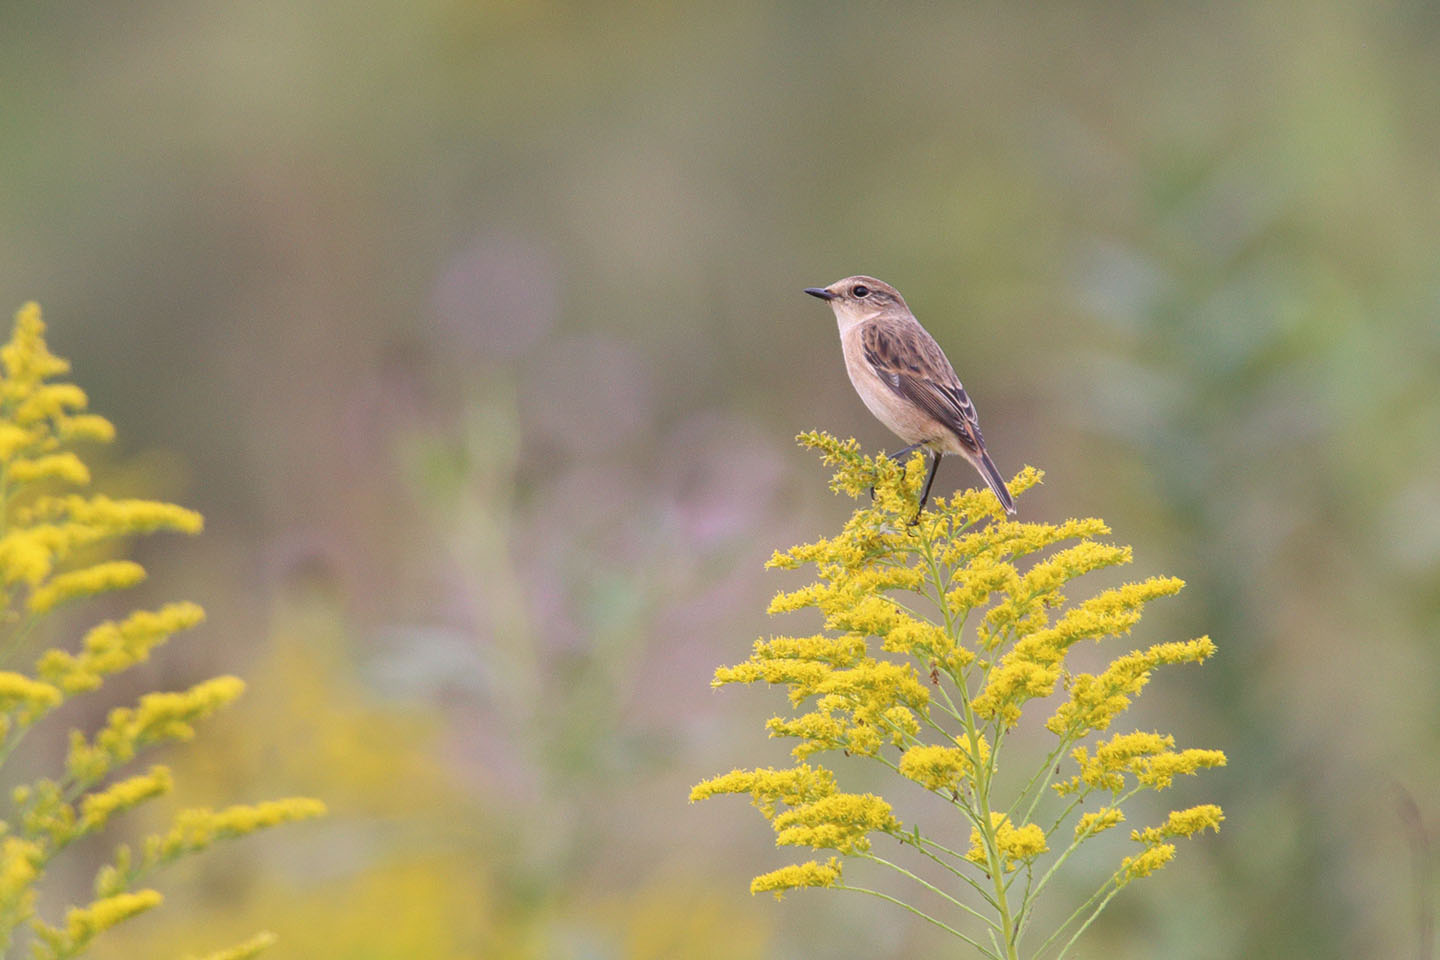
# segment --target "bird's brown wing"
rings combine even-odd
[[[985,449],[975,408],[939,345],[919,324],[872,320],[861,329],[864,356],[881,380],[897,394],[913,403],[953,433],[965,447],[978,452]]]

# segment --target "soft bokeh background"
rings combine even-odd
[[[43,302],[54,346],[122,432],[110,477],[203,509],[205,538],[145,545],[152,595],[203,601],[211,623],[167,652],[148,679],[169,687],[223,668],[250,679],[246,702],[173,760],[187,800],[216,803],[307,791],[325,797],[335,815],[210,857],[170,883],[167,907],[113,939],[100,957],[179,956],[269,927],[283,937],[274,957],[446,958],[917,957],[938,942],[896,910],[834,893],[752,899],[747,878],[787,861],[744,802],[686,805],[689,784],[730,767],[785,759],[760,731],[779,694],[707,689],[713,666],[744,657],[783,578],[761,571],[772,549],[834,528],[847,509],[789,437],[812,426],[894,447],[850,391],[829,312],[798,289],[866,271],[899,285],[961,371],[1001,467],[1044,466],[1048,484],[1023,504],[1028,516],[1102,515],[1137,552],[1136,574],[1177,573],[1192,587],[1147,617],[1142,641],[1213,634],[1222,652],[1210,665],[1159,678],[1138,718],[1230,754],[1229,769],[1177,787],[1176,804],[1219,800],[1229,815],[1221,836],[1186,845],[1174,867],[1126,892],[1079,953],[1114,958],[1414,956],[1433,900],[1424,838],[1440,832],[1440,20],[1432,3],[1050,4],[600,3],[210,1],[0,5],[0,300]],[[938,488],[973,482],[963,464],[946,463]]]

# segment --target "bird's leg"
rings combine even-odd
[[[943,454],[937,451],[933,452],[927,452],[927,456],[930,460],[930,467],[919,501],[917,512],[910,525],[917,523],[927,503],[938,466]]]

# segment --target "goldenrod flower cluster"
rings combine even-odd
[[[99,623],[86,632],[75,649],[42,649],[31,673],[12,666],[38,636],[43,618],[60,606],[140,584],[146,571],[133,561],[108,555],[137,535],[159,532],[200,533],[201,515],[174,504],[80,492],[91,482],[90,470],[71,444],[112,440],[115,430],[105,418],[86,412],[87,395],[75,384],[53,381],[70,370],[67,362],[48,352],[39,308],[31,303],[20,310],[10,339],[0,351],[0,608],[0,764],[14,751],[27,732],[67,699],[96,690],[111,676],[137,665],[172,636],[201,624],[205,612],[194,603],[173,603]],[[96,879],[96,901],[67,909],[62,922],[51,925],[38,916],[39,886],[51,861],[73,842],[96,833],[133,808],[172,791],[174,777],[164,765],[116,777],[147,749],[194,737],[194,725],[235,700],[245,689],[239,678],[221,676],[179,692],[145,693],[134,706],[116,708],[93,735],[73,730],[60,774],[15,787],[0,829],[0,956],[6,955],[17,929],[28,926],[37,959],[60,960],[82,954],[102,932],[162,903],[160,893],[142,885],[155,870],[216,841],[324,814],[319,801],[297,798],[221,810],[181,810],[170,832],[145,839],[139,859],[122,846]],[[267,933],[214,957],[238,960],[255,955],[273,940]]]
[[[1175,577],[1152,577],[1104,589],[1075,602],[1068,595],[1078,577],[1131,562],[1131,548],[1106,541],[1108,526],[1094,517],[1051,523],[1010,520],[988,490],[965,490],[915,516],[924,463],[918,455],[907,464],[862,454],[857,443],[811,432],[798,438],[836,469],[831,489],[863,500],[838,535],[776,553],[768,565],[783,569],[814,568],[815,581],[774,597],[771,614],[815,609],[824,623],[822,633],[760,638],[745,662],[716,670],[714,685],[761,683],[785,687],[792,710],[767,721],[770,736],[791,739],[794,767],[742,769],[700,783],[691,791],[691,802],[724,793],[748,794],[775,831],[777,845],[833,851],[828,860],[790,864],[754,878],[752,892],[818,887],[852,890],[885,898],[964,940],[986,956],[1012,960],[1029,954],[1034,903],[1081,844],[1126,820],[1121,807],[1139,790],[1166,790],[1179,776],[1226,763],[1218,750],[1176,749],[1173,736],[1135,731],[1102,738],[1161,666],[1203,662],[1216,651],[1208,636],[1124,650],[1098,673],[1072,672],[1066,660],[1077,643],[1124,638],[1137,625],[1148,602],[1176,594],[1184,585]],[[1035,956],[1058,946],[1063,954],[1121,887],[1162,867],[1176,852],[1171,840],[1220,827],[1219,807],[1201,805],[1172,813],[1164,824],[1131,832],[1141,852],[1121,859],[1097,894],[1032,950]],[[853,884],[841,868],[846,860],[867,861],[936,893],[963,914],[958,919],[934,916],[884,891]],[[841,792],[834,772],[814,760],[827,753],[863,758],[898,775],[891,797]],[[968,850],[957,849],[951,824],[902,824],[894,806],[918,789],[941,797],[968,831]],[[1025,761],[1006,737],[1037,712],[1032,727],[1053,737],[1046,756]],[[1041,482],[1041,472],[1027,467],[1010,484],[1017,496]],[[1105,801],[1099,809],[1078,809],[1095,794]],[[911,868],[889,859],[902,854],[917,862]]]

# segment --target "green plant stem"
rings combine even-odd
[[[920,918],[946,931],[969,944],[993,960],[1001,960],[998,956],[987,949],[979,942],[944,923],[944,922],[922,911],[899,899],[876,890],[840,883],[836,883],[835,889],[847,890],[874,896],[903,908]]]
[[[1086,831],[1075,838],[1067,848],[1050,867],[1042,877],[1031,894],[1032,898],[1037,897],[1058,870],[1083,842],[1095,834],[1090,831]],[[1141,788],[1137,786],[1119,797],[1114,798],[1110,806],[1118,808],[1122,804],[1133,796]],[[1087,792],[1073,801],[1051,829],[1052,833],[1068,815],[1068,813],[1090,792]]]
[[[968,692],[963,684],[957,684],[975,777],[980,831],[984,842],[995,894],[994,904],[1000,916],[999,926],[1007,960],[1018,960],[1015,929],[1007,901],[1003,859],[998,849],[989,803],[989,796],[996,750],[992,748],[990,756],[982,764],[979,747],[980,735]],[[947,632],[952,642],[958,645],[960,641],[955,629],[954,619],[944,598],[944,583],[930,543],[924,544],[924,556],[940,600]],[[949,693],[942,687],[945,696],[949,701]]]
[[[995,921],[987,917],[974,908],[952,896],[904,867],[869,852],[855,854],[860,858],[869,860],[888,867],[912,880],[958,907],[968,912],[989,926],[996,927]]]
[[[1034,795],[1022,822],[1030,822],[1039,799],[1044,793],[1045,788],[1053,776],[1053,771],[1054,765],[1069,742],[1067,738],[1062,738],[1052,752],[1048,755],[1043,763],[1032,776],[1007,810],[1007,815],[1011,815],[1035,786],[1036,782],[1044,778],[1044,782]]]
[[[1084,922],[1069,939],[1056,956],[1055,960],[1062,960],[1074,944],[1079,938],[1094,921],[1122,887],[1117,884],[1094,909]]]

